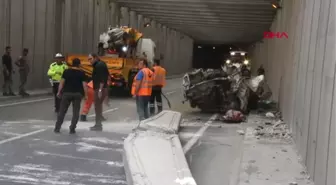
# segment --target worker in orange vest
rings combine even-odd
[[[159,114],[162,110],[162,99],[161,95],[162,93],[162,89],[166,84],[166,70],[162,67],[160,65],[160,60],[156,59],[158,60],[154,60],[153,70],[154,74],[154,77],[152,85],[152,94],[150,100],[149,106],[150,110],[150,114],[153,115],[155,114],[155,100],[157,106],[158,112]]]
[[[148,106],[152,92],[152,83],[154,74],[153,73],[148,67],[148,63],[146,59],[141,59],[138,64],[139,70],[133,81],[131,92],[133,96],[136,100],[137,111],[139,116],[140,121],[149,118],[149,113]]]
[[[81,121],[87,121],[87,115],[94,101],[94,96],[93,81],[91,80],[87,85],[88,93],[87,91],[88,95],[88,98],[86,100],[82,109],[81,116]],[[106,121],[107,120],[103,117],[102,116],[102,121]],[[108,96],[107,99],[106,101],[108,101]],[[111,81],[107,82],[110,83],[110,82]]]

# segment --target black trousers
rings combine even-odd
[[[12,71],[8,72],[10,73],[8,74],[7,75],[5,71],[3,71],[4,79],[3,89],[3,93],[13,93],[12,88],[12,82],[13,84],[12,77]]]
[[[58,90],[59,86],[59,83],[53,83],[53,87],[52,85],[54,97],[54,103],[55,109],[57,112],[61,109],[60,108],[61,99],[57,97]]]
[[[158,108],[158,113],[162,111],[163,109],[162,103],[162,99],[161,92],[162,94],[162,89],[163,88],[154,86],[152,89],[152,94],[150,98],[149,106],[150,110],[150,114],[155,114],[155,102],[156,100],[157,110]]]
[[[75,129],[78,122],[80,113],[81,101],[83,97],[81,93],[64,93],[62,96],[62,97],[60,105],[60,110],[58,114],[57,121],[55,127],[56,129],[60,129],[63,123],[64,119],[65,116],[70,105],[71,104],[72,104],[73,110],[73,114],[71,122],[70,129]]]

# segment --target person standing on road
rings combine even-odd
[[[94,101],[94,96],[93,81],[91,80],[87,85],[88,98],[86,100],[84,104],[82,109],[81,116],[80,120],[83,121],[87,121],[87,114],[88,114],[91,107]],[[102,119],[102,121],[105,121],[106,120],[103,116]],[[108,96],[106,96],[106,101],[108,101]]]
[[[133,96],[136,100],[137,111],[139,116],[139,120],[141,121],[150,117],[149,116],[148,106],[152,92],[152,83],[154,74],[153,73],[148,67],[148,63],[146,59],[143,59],[138,62],[139,71],[135,77],[133,81],[131,92]]]
[[[3,96],[15,96],[15,95],[12,90],[12,74],[14,74],[14,70],[13,70],[11,52],[11,47],[9,46],[8,45],[5,49],[5,53],[2,57],[3,71],[4,78],[3,91]]]
[[[29,52],[27,48],[24,48],[22,54],[15,63],[19,69],[20,80],[19,93],[22,96],[29,96],[29,95],[25,90],[25,83],[26,85],[28,75],[30,70],[29,67],[27,58],[28,52]]]
[[[162,67],[160,65],[160,60],[154,60],[154,68],[153,66],[154,77],[152,87],[152,92],[149,105],[150,110],[150,114],[153,115],[155,114],[155,100],[157,105],[158,113],[159,113],[163,110],[162,103],[162,98],[161,96],[162,92],[162,88],[165,86],[166,82],[166,70]]]
[[[74,134],[79,118],[81,102],[83,95],[87,100],[87,89],[86,78],[85,74],[79,67],[81,62],[78,58],[74,58],[72,63],[73,67],[69,69],[66,69],[62,75],[58,90],[57,95],[61,100],[60,109],[55,126],[54,132],[59,133],[69,106],[72,104],[73,112],[71,124],[69,128],[70,130],[70,134]]]
[[[63,73],[68,67],[66,63],[64,62],[64,58],[62,54],[61,53],[57,53],[55,56],[55,58],[56,62],[54,62],[51,64],[47,73],[51,81],[52,86],[54,95],[55,112],[58,113],[60,108],[60,101],[61,101],[57,96],[58,89],[61,78]]]
[[[102,116],[103,107],[103,103],[108,93],[107,86],[108,88],[107,82],[108,84],[109,72],[106,63],[101,61],[100,60],[97,54],[90,54],[88,58],[93,67],[92,77],[93,83],[94,94],[95,114],[96,114],[95,119],[95,125],[89,129],[96,131],[101,131],[102,129],[102,122],[103,114]]]

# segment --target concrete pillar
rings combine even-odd
[[[138,29],[138,22],[137,15],[135,11],[130,11],[130,27],[137,29]]]
[[[138,26],[137,26],[139,31],[142,32],[143,32],[144,26],[143,19],[143,15],[138,14],[137,17],[137,22]]]
[[[129,9],[125,7],[121,7],[120,10],[121,15],[120,20],[121,27],[122,26],[129,26],[130,20],[130,16],[128,10]]]

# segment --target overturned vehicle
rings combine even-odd
[[[244,67],[239,68],[233,67],[223,66],[222,69],[198,69],[192,72],[186,74],[183,78],[183,94],[185,99],[184,102],[189,101],[191,107],[200,109],[204,112],[215,112],[226,113],[230,110],[240,111],[246,115],[250,109],[254,109],[259,100],[264,100],[270,98],[271,94],[272,94],[264,78],[264,74],[260,73],[255,77],[250,77],[250,73],[248,69]]]

